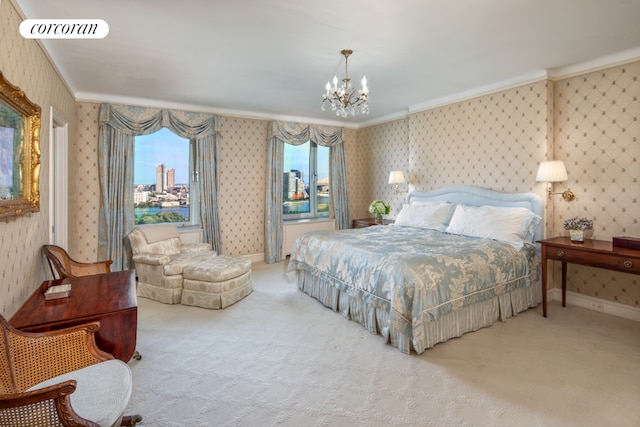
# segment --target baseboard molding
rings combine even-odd
[[[640,308],[592,297],[572,292],[567,292],[566,297],[566,303],[587,309],[612,315],[623,318],[640,322]],[[562,300],[562,294],[561,289],[553,288],[546,293],[549,300],[560,301]]]
[[[245,257],[250,258],[253,263],[258,262],[263,262],[264,260],[264,253],[257,253],[259,254],[244,255]]]

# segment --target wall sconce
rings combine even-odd
[[[408,190],[402,191],[399,190],[398,184],[404,184],[405,180],[404,175],[402,171],[391,171],[389,175],[389,178],[388,183],[391,184],[395,184],[395,194],[399,194],[401,193],[408,192]]]
[[[568,189],[561,193],[552,193],[552,182],[564,182],[568,180],[568,177],[565,166],[563,161],[553,160],[551,161],[541,161],[538,172],[536,177],[536,181],[541,182],[547,182],[548,184],[547,188],[548,196],[550,199],[552,194],[562,194],[562,198],[566,201],[571,201],[575,199],[575,194]]]

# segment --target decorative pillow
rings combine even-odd
[[[439,202],[437,203],[415,205],[404,205],[401,211],[395,221],[395,225],[400,226],[408,226],[432,229],[444,232],[450,219],[453,205]]]
[[[510,244],[519,250],[523,247],[525,239],[531,241],[535,228],[541,219],[531,211],[525,208],[515,207],[507,207],[485,206],[477,207],[458,205],[455,210],[448,226],[445,232],[475,237],[486,238],[505,242]]]

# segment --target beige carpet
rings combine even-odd
[[[129,362],[134,374],[134,390],[128,413],[141,413],[147,426],[640,426],[640,323],[569,306],[565,309],[552,302],[546,319],[541,316],[541,308],[527,310],[515,318],[439,345],[420,355],[409,356],[384,343],[382,337],[369,334],[363,327],[322,306],[283,278],[285,263],[270,266],[259,262],[253,266],[255,291],[239,303],[220,311],[177,305],[171,306],[139,298],[138,350],[143,354],[142,360]]]

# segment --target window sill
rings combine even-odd
[[[328,218],[309,218],[291,219],[287,219],[283,220],[284,225],[285,224],[306,223],[321,222],[325,222],[334,221],[334,219],[330,218],[326,217]]]
[[[182,225],[177,227],[179,232],[184,232],[197,231],[202,229],[202,227],[198,225]]]
[[[177,230],[183,243],[200,243],[202,240],[202,228],[197,225],[176,225]],[[157,224],[141,224],[135,226],[137,227],[152,227],[165,225],[173,223],[159,223]]]

